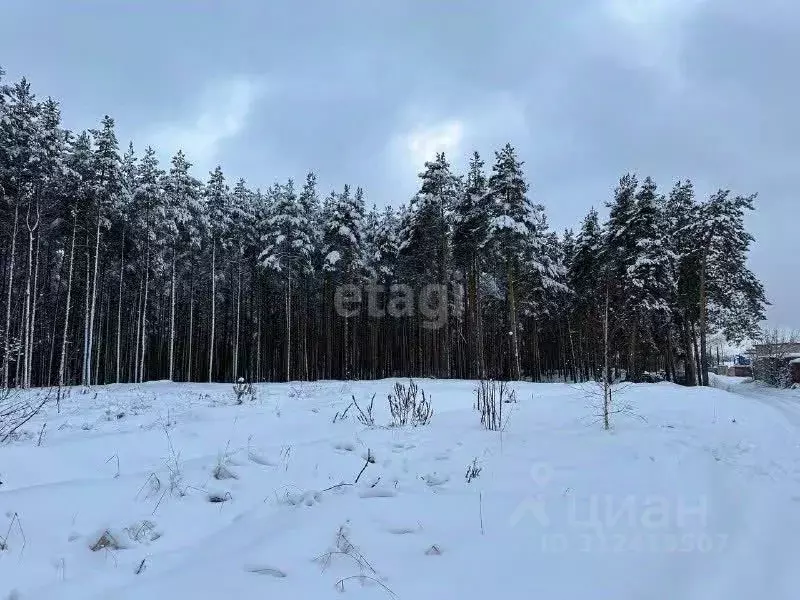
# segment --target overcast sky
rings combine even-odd
[[[799,83],[795,75],[800,54],[800,4],[794,0],[511,0],[136,0],[3,0],[1,7],[0,61],[11,80],[28,75],[38,95],[60,99],[66,125],[74,129],[93,127],[106,112],[115,118],[121,144],[153,145],[165,159],[182,146],[202,179],[219,162],[230,180],[244,177],[252,187],[265,187],[277,179],[301,178],[308,169],[317,171],[324,193],[345,183],[364,186],[368,202],[397,204],[412,195],[423,161],[443,149],[459,168],[474,148],[491,163],[492,151],[510,139],[524,159],[533,197],[545,205],[553,227],[576,226],[592,205],[602,211],[619,176],[629,170],[652,175],[666,192],[676,178],[691,178],[704,196],[720,186],[742,194],[758,192],[757,211],[748,221],[757,240],[749,265],[766,284],[771,324],[800,329],[800,203],[796,197],[800,159]]]

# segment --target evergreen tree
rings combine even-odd
[[[285,359],[285,377],[288,382],[292,375],[292,361],[294,349],[292,337],[292,314],[294,310],[293,300],[296,282],[299,278],[312,272],[314,248],[313,243],[313,227],[294,189],[294,182],[290,179],[285,185],[273,187],[272,211],[268,221],[268,231],[262,239],[261,263],[269,270],[281,274],[284,281],[285,339],[286,344]],[[315,180],[312,174],[307,179],[305,193],[314,193],[312,190]]]
[[[510,340],[511,374],[514,379],[520,379],[522,372],[519,345],[518,307],[517,287],[525,257],[531,253],[531,246],[537,233],[537,213],[541,213],[541,207],[532,203],[527,195],[529,189],[522,170],[523,163],[517,159],[515,148],[507,143],[505,147],[495,153],[495,161],[488,185],[489,192],[492,201],[489,234],[494,252],[502,265],[508,311],[507,316],[508,335]]]
[[[209,223],[211,263],[210,275],[211,281],[211,297],[210,334],[208,356],[208,382],[213,381],[214,375],[214,361],[217,349],[216,344],[217,308],[217,267],[220,253],[224,256],[224,251],[229,247],[229,241],[226,236],[230,226],[230,214],[229,210],[230,194],[221,167],[217,166],[210,176],[205,188],[205,205]]]
[[[102,231],[110,226],[109,213],[115,203],[119,201],[122,188],[121,160],[118,151],[118,144],[114,129],[114,120],[106,114],[101,123],[101,129],[91,131],[94,140],[95,148],[93,153],[94,185],[92,196],[95,204],[96,218],[94,260],[91,299],[88,318],[88,338],[83,377],[85,384],[92,385],[92,360],[93,356],[96,307],[98,291],[98,273],[100,261]]]
[[[201,183],[189,173],[191,166],[181,149],[172,158],[170,171],[163,179],[165,215],[165,231],[168,240],[166,261],[170,266],[170,292],[169,356],[168,379],[173,380],[175,376],[176,312],[177,302],[177,282],[186,271],[186,262],[190,265],[189,271],[190,286],[193,286],[193,270],[194,262],[192,258],[202,248],[202,237],[205,226],[203,208],[201,202]],[[193,321],[193,287],[190,291],[190,321]]]
[[[698,219],[692,226],[697,242],[696,251],[699,257],[699,287],[698,291],[701,376],[703,385],[708,386],[708,361],[706,340],[710,324],[708,317],[710,304],[716,308],[717,321],[729,338],[740,341],[746,337],[757,337],[758,323],[765,318],[764,311],[766,299],[763,287],[746,265],[747,254],[753,238],[747,231],[744,224],[745,211],[753,210],[755,196],[732,196],[729,190],[720,190],[698,209]]]

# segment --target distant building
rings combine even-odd
[[[751,365],[745,365],[737,364],[727,368],[727,375],[734,377],[753,377],[753,372]]]
[[[764,381],[772,385],[786,385],[788,376],[788,383],[800,384],[800,342],[784,342],[769,344],[757,344],[746,353],[751,357],[756,379]]]
[[[800,357],[800,342],[784,342],[786,343],[762,344],[755,344],[753,348],[746,353],[750,355],[758,357],[771,356],[784,356],[792,354],[796,354]]]

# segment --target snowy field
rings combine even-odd
[[[506,405],[507,427],[503,433],[484,430],[473,407],[475,382],[418,380],[432,401],[434,416],[429,426],[390,428],[386,398],[395,381],[258,385],[255,398],[237,407],[230,385],[153,383],[72,389],[58,414],[54,405],[29,423],[20,437],[0,450],[0,600],[348,598],[455,599],[658,599],[793,600],[800,597],[800,422],[798,391],[776,394],[728,382],[732,390],[683,388],[667,384],[631,386],[617,400],[631,408],[613,418],[614,430],[604,432],[586,388],[560,384],[516,384],[518,403]],[[355,395],[363,409],[374,392],[376,427],[364,427],[351,408],[344,420],[337,418]],[[469,482],[466,474],[473,463],[481,471]]]

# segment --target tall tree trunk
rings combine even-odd
[[[208,381],[212,382],[214,355],[216,319],[216,243],[214,239],[212,242],[212,271],[211,304],[211,326],[210,341],[209,356],[208,377]]]
[[[700,350],[698,348],[697,336],[694,323],[692,321],[690,324],[691,338],[692,341],[695,359],[696,379],[696,385],[702,385],[702,362]]]
[[[699,286],[699,321],[700,355],[699,359],[700,367],[700,377],[701,385],[705,386],[709,386],[707,347],[707,306],[706,275],[708,247],[704,247],[701,263]]]
[[[138,369],[138,383],[143,382],[145,377],[145,367],[147,347],[147,338],[148,334],[147,329],[147,317],[149,293],[149,266],[150,262],[149,241],[149,232],[145,261],[145,270],[141,322],[141,349],[139,357],[140,363]]]
[[[66,356],[68,339],[71,304],[72,283],[74,267],[74,256],[77,225],[77,210],[73,214],[73,225],[70,254],[69,268],[65,312],[64,329],[62,343],[62,349],[59,370],[59,390],[64,387],[65,381],[65,376]]]
[[[88,365],[87,372],[87,385],[92,385],[92,371],[91,366],[93,353],[94,331],[94,323],[96,311],[97,283],[98,277],[99,255],[101,228],[101,213],[98,207],[98,212],[96,230],[96,237],[93,280],[91,302],[89,317],[89,331],[87,351],[86,364]]]
[[[91,281],[90,277],[91,269],[91,257],[89,247],[89,235],[87,230],[86,236],[85,253],[86,262],[85,269],[84,317],[83,321],[84,327],[83,344],[83,348],[81,368],[81,385],[88,385],[88,363],[87,359],[88,355],[89,323]]]
[[[190,277],[190,299],[189,306],[190,312],[189,317],[189,321],[187,359],[187,373],[186,378],[190,383],[192,380],[192,348],[194,324],[194,298],[193,265],[192,268],[192,274]]]
[[[136,300],[137,310],[136,320],[135,347],[133,358],[133,364],[131,369],[131,378],[133,381],[138,383],[138,371],[140,351],[140,344],[142,325],[142,309],[143,287],[144,277],[142,276],[141,278]]]
[[[260,382],[262,376],[261,367],[262,345],[262,322],[261,287],[262,289],[260,278],[254,274],[256,289],[255,320],[256,320],[257,340],[256,344],[257,346],[255,364],[255,380]]]
[[[124,270],[124,254],[125,232],[123,227],[120,256],[119,284],[118,301],[117,327],[116,340],[116,372],[115,379],[116,383],[120,383],[121,353],[121,332],[122,314],[123,292]]]
[[[33,272],[33,260],[34,236],[39,223],[39,218],[38,201],[37,204],[37,213],[35,222],[31,225],[31,208],[32,202],[29,200],[26,217],[26,224],[28,231],[28,253],[26,285],[24,303],[24,324],[23,338],[24,350],[22,364],[17,363],[17,380],[19,385],[24,388],[29,388],[29,368],[32,350],[30,346],[31,341],[31,299]]]
[[[604,394],[603,409],[604,429],[610,429],[611,396],[612,394],[610,376],[609,353],[609,293],[608,286],[606,286],[604,313],[603,324],[604,345],[603,390]]]
[[[483,314],[481,282],[482,268],[479,259],[476,259],[475,272],[475,301],[476,323],[477,350],[478,360],[478,376],[481,380],[486,378],[486,365],[484,339]]]
[[[9,281],[7,296],[4,348],[3,384],[6,388],[10,387],[10,355],[11,349],[10,345],[11,331],[12,295],[15,264],[16,242],[19,212],[19,205],[18,201],[15,205],[10,254]]]
[[[238,264],[238,279],[236,305],[235,332],[233,364],[233,377],[234,381],[238,380],[239,374],[239,367],[238,363],[239,355],[240,327],[241,309],[241,248]]]
[[[514,275],[513,261],[510,258],[507,262],[508,284],[509,310],[509,325],[511,329],[512,359],[512,376],[515,381],[521,379],[521,369],[517,325],[517,316]]]
[[[26,379],[27,387],[31,387],[33,357],[35,348],[35,333],[37,310],[38,285],[39,277],[40,247],[41,235],[37,234],[33,288],[32,299],[30,327],[29,334],[29,343],[30,353],[28,359],[26,374]]]
[[[171,277],[170,298],[170,329],[169,352],[169,375],[168,377],[170,381],[174,381],[174,357],[175,335],[175,309],[176,305],[175,298],[175,269],[176,257],[175,248],[173,242],[172,255]]]
[[[288,269],[287,285],[286,290],[286,366],[286,380],[287,382],[291,381],[291,351],[292,335],[291,328],[292,324],[291,320],[292,304],[292,278],[291,269]]]
[[[697,378],[692,341],[688,317],[682,316],[680,332],[685,355],[685,373],[687,386],[697,386]]]

